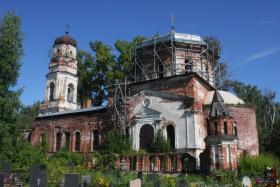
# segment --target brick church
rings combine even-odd
[[[116,91],[110,91],[108,106],[102,106],[94,107],[86,103],[81,104],[77,103],[77,88],[78,84],[76,55],[77,51],[77,41],[67,34],[55,39],[53,47],[53,52],[49,65],[49,70],[46,76],[46,88],[44,101],[40,104],[40,112],[33,125],[31,136],[31,141],[33,145],[42,143],[43,138],[47,137],[50,154],[66,147],[71,151],[86,154],[99,149],[104,143],[104,138],[107,132],[113,128],[115,118],[122,120],[120,113],[125,114],[125,121],[122,126],[132,139],[133,150],[148,149],[154,140],[156,132],[161,128],[165,137],[169,139],[173,152],[164,154],[148,156],[143,155],[135,158],[137,163],[135,167],[139,170],[148,171],[150,167],[145,167],[143,163],[149,164],[153,161],[157,171],[168,171],[168,167],[173,171],[179,171],[183,168],[183,164],[192,165],[197,170],[233,169],[237,167],[238,158],[241,154],[258,155],[259,149],[255,110],[245,104],[243,100],[229,92],[215,89],[214,65],[213,60],[215,56],[214,51],[200,36],[173,32],[165,36],[157,36],[150,40],[145,41],[136,47],[135,56],[135,81],[125,84],[125,98],[120,100],[125,100],[125,107],[120,107],[121,103],[116,101]],[[173,158],[176,162],[176,166],[172,166]],[[182,157],[190,159],[182,161]]]

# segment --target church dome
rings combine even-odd
[[[68,35],[68,32],[66,32],[65,35],[59,37],[55,39],[54,44],[55,45],[60,44],[64,44],[68,45],[69,44],[75,46],[73,47],[77,47],[77,41]]]
[[[229,92],[218,90],[220,91],[218,91],[224,101],[224,104],[238,105],[239,104],[245,104],[244,101],[233,94]],[[210,105],[212,103],[213,97],[215,91],[210,91],[205,97],[203,103],[205,105]]]

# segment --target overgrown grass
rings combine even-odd
[[[238,169],[239,176],[245,176],[245,175],[253,177],[258,176],[262,176],[266,167],[271,167],[275,166],[279,172],[280,164],[279,158],[276,157],[270,154],[261,154],[258,156],[252,156],[244,155],[246,156],[241,156],[239,160]]]

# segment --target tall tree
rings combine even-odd
[[[11,143],[12,145],[11,135],[14,130],[14,124],[17,110],[20,105],[19,97],[22,90],[14,90],[14,86],[16,85],[19,74],[20,64],[20,60],[23,54],[23,50],[22,43],[23,38],[21,28],[21,19],[12,12],[8,12],[0,21],[0,146],[0,157],[8,159],[11,155]]]
[[[225,90],[227,89],[226,84],[227,84],[229,71],[228,70],[228,66],[226,62],[221,62],[220,59],[222,48],[221,42],[217,37],[211,36],[206,36],[205,35],[204,40],[208,45],[208,46],[212,52],[213,67],[215,84],[217,88],[217,89],[221,89]]]

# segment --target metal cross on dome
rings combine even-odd
[[[70,26],[69,24],[66,24],[66,28],[65,33],[67,36],[69,34]]]

